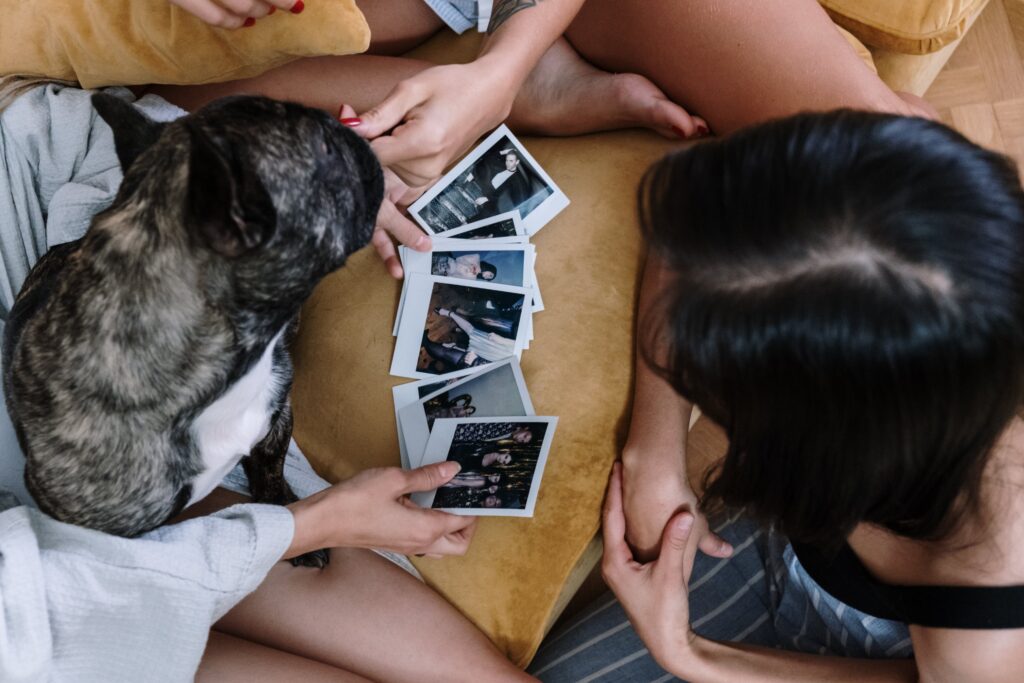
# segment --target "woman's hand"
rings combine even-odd
[[[675,513],[663,529],[658,560],[643,564],[636,561],[625,539],[626,521],[623,508],[621,463],[615,463],[611,477],[603,514],[604,553],[602,565],[603,578],[618,598],[638,634],[654,658],[663,667],[679,676],[678,665],[695,655],[691,649],[696,637],[690,628],[688,604],[688,585],[697,548],[692,538],[694,515],[689,510]]]
[[[325,547],[357,547],[389,550],[403,554],[461,555],[466,552],[475,529],[476,519],[418,507],[407,498],[410,493],[436,489],[453,478],[460,469],[458,463],[444,462],[408,471],[397,468],[382,468],[368,470],[310,497],[289,505],[295,519],[295,535],[284,559]]]
[[[279,8],[297,14],[304,10],[304,0],[170,0],[171,3],[180,7],[208,24],[223,28],[233,29],[252,25],[256,19],[266,16]]]
[[[405,183],[389,168],[384,167],[385,193],[378,215],[372,242],[388,271],[395,279],[403,278],[403,269],[395,248],[394,240],[417,251],[429,251],[432,247],[432,240],[423,230],[404,215],[402,210],[421,195],[425,187],[411,188]],[[355,110],[347,104],[341,107],[338,118],[343,121],[355,120]]]
[[[414,250],[426,252],[432,250],[432,242],[429,236],[418,226],[406,217],[401,210],[417,197],[423,190],[410,190],[390,169],[384,168],[385,195],[379,211],[372,241],[373,245],[392,277],[399,279],[403,277],[403,269],[395,247],[394,240]]]
[[[677,452],[657,453],[636,450],[627,445],[624,450],[621,471],[626,529],[626,539],[638,560],[647,561],[657,559],[666,525],[673,516],[684,510],[689,510],[695,519],[692,535],[701,551],[713,557],[726,558],[732,555],[732,546],[710,530],[706,519],[699,511],[698,500],[688,483],[683,466],[683,455]]]
[[[382,164],[390,168],[411,187],[424,187],[440,177],[450,162],[471,147],[480,136],[498,125],[509,116],[519,82],[503,70],[500,60],[484,56],[469,64],[443,65],[430,68],[399,83],[385,100],[358,118],[345,117],[345,122],[370,141]]]

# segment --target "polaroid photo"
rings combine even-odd
[[[401,463],[402,467],[408,469],[412,466],[402,431],[400,414],[402,409],[429,395],[437,392],[446,386],[460,380],[464,377],[478,372],[479,368],[470,368],[465,370],[453,373],[445,379],[441,380],[435,378],[395,385],[392,389]],[[416,455],[417,461],[423,451],[421,446]]]
[[[478,245],[459,241],[437,240],[431,253],[401,248],[403,268],[406,274],[417,273],[456,278],[477,282],[500,284],[530,288],[534,285],[534,249],[532,245],[492,245],[488,242],[479,242],[480,246],[486,244],[486,248],[477,248]],[[405,278],[399,304],[399,311],[403,311],[408,289],[408,277]],[[400,319],[400,313],[396,318],[392,335],[397,335]]]
[[[435,240],[433,252],[420,252],[400,246],[397,251],[407,277],[402,280],[401,293],[398,299],[398,312],[395,317],[391,335],[396,337],[409,290],[409,274],[416,272],[478,282],[517,287],[534,288],[536,283],[534,265],[537,261],[533,246],[528,244],[523,245],[495,244],[492,240],[470,244],[456,240]],[[539,295],[534,295],[531,311],[536,311]]]
[[[409,207],[409,214],[430,234],[441,234],[502,213],[518,211],[527,235],[533,235],[569,205],[569,200],[504,124],[497,129],[418,200]]]
[[[470,223],[464,226],[443,232],[443,238],[471,240],[498,239],[528,238],[518,211],[511,211],[488,218]]]
[[[412,498],[418,505],[457,514],[497,516],[532,517],[544,468],[548,457],[558,418],[554,417],[500,417],[492,418],[436,419],[420,465],[449,461],[458,461],[462,469],[452,480],[434,491],[413,494]]]
[[[449,374],[455,371],[484,365],[520,355],[530,330],[532,289],[411,273],[400,322],[391,370],[392,375],[420,379]]]
[[[446,385],[426,396],[416,400],[399,411],[400,430],[413,467],[418,466],[435,420],[446,418],[514,416],[530,416],[535,414],[518,361],[514,358],[487,366],[483,370]]]

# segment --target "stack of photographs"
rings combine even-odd
[[[393,388],[403,468],[414,468],[446,460],[457,460],[463,466],[456,478],[437,491],[412,497],[420,505],[465,514],[531,517],[557,418],[536,416],[517,360],[533,338],[533,314],[545,308],[535,275],[536,249],[528,239],[568,205],[568,199],[506,127],[502,125],[408,209],[411,215],[434,239],[431,253],[400,248],[399,253],[406,275],[393,331],[397,339],[391,370],[392,375],[421,380]]]

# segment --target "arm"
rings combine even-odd
[[[347,119],[359,134],[370,140],[382,164],[389,167],[411,187],[423,187],[438,178],[450,162],[469,148],[482,134],[498,125],[508,117],[521,85],[545,52],[564,31],[581,7],[584,0],[496,0],[488,37],[477,59],[470,63],[432,67],[401,82],[384,101],[359,117]]]
[[[823,681],[858,683],[892,683],[918,681],[914,660],[884,661],[833,657],[781,651],[738,643],[720,643],[702,638],[691,631],[688,604],[688,585],[698,542],[694,536],[695,518],[688,510],[674,515],[664,527],[658,560],[645,564],[635,561],[625,541],[625,519],[623,515],[621,468],[618,464],[614,468],[605,505],[603,529],[605,548],[602,568],[605,579],[620,601],[636,631],[656,661],[675,676],[692,683],[816,683]]]
[[[672,277],[655,254],[648,255],[642,282],[638,306],[637,353],[634,398],[629,432],[622,456],[627,538],[640,559],[653,559],[656,555],[664,528],[669,519],[682,509],[697,510],[697,499],[688,482],[685,461],[686,443],[692,405],[677,393],[672,386],[653,371],[644,359],[640,345],[649,338],[648,326],[654,324],[655,309]],[[698,520],[698,535],[702,540],[701,549],[711,555],[725,557],[731,553],[731,548],[717,537],[707,532],[707,522],[700,516]]]

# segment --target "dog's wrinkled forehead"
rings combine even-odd
[[[291,253],[314,252],[336,268],[347,255],[368,243],[383,194],[382,170],[368,143],[322,110],[260,97],[240,96],[219,100],[168,125],[153,122],[127,103],[100,93],[93,98],[94,105],[113,130],[119,158],[126,174],[120,199],[176,214],[180,207],[183,226],[201,237],[213,250],[231,258],[284,246]]]

